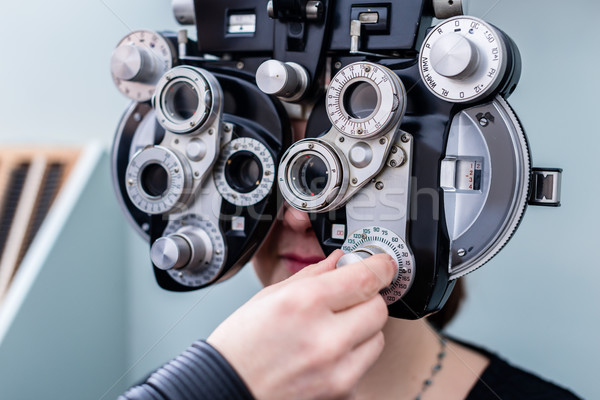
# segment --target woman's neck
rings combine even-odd
[[[437,358],[442,348],[439,335],[424,319],[412,321],[389,318],[384,330],[385,346],[381,356],[360,382],[356,399],[413,399],[422,393],[421,399],[431,398],[464,399],[487,365],[488,361],[484,356],[456,343],[448,342],[444,351],[446,356],[441,359]],[[430,378],[433,383],[423,392],[424,382]],[[441,360],[441,369],[432,376],[433,369]]]

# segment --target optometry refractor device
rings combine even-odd
[[[530,150],[524,130],[507,99],[517,86],[521,70],[521,57],[515,42],[497,26],[464,13],[462,1],[420,0],[383,1],[229,0],[172,2],[177,21],[196,29],[196,41],[189,38],[186,29],[176,33],[133,31],[118,44],[111,58],[111,72],[117,88],[133,101],[118,127],[113,148],[113,183],[126,216],[150,245],[150,256],[159,285],[170,290],[194,290],[229,277],[249,259],[276,218],[280,196],[293,207],[310,214],[312,225],[326,255],[339,248],[345,252],[337,267],[380,253],[389,253],[399,264],[393,283],[382,292],[392,317],[418,319],[442,308],[458,278],[482,266],[503,248],[518,226],[528,205],[560,206],[560,168],[532,168]],[[306,138],[291,144],[290,117],[307,119]]]

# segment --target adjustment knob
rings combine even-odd
[[[267,94],[276,96],[286,101],[295,101],[300,99],[305,93],[308,86],[308,74],[305,69],[301,65],[291,62],[284,63],[276,60],[267,60],[260,65],[256,73],[256,81],[260,90]]]
[[[150,254],[152,261],[157,268],[165,270],[187,267],[195,268],[203,265],[209,262],[212,257],[213,247],[209,236],[204,230],[197,228],[182,229],[170,235],[157,239],[152,245]]]
[[[191,248],[189,243],[181,236],[173,234],[169,236],[157,239],[153,244],[151,248],[151,257],[152,261],[157,268],[165,270],[183,268],[189,261],[191,256]]]
[[[357,250],[350,253],[343,255],[338,261],[336,265],[337,268],[346,266],[363,260],[373,255],[363,250]]]
[[[111,57],[110,64],[111,75],[115,84],[121,93],[133,100],[139,102],[149,101],[154,94],[156,84],[162,75],[172,68],[175,62],[175,50],[171,42],[159,33],[151,31],[140,30],[131,32],[119,42]]]
[[[148,83],[161,77],[156,75],[156,70],[154,56],[144,48],[137,46],[130,45],[117,47],[114,51],[111,58],[111,71],[114,76],[120,79],[128,81],[143,82]]]
[[[430,56],[432,68],[439,74],[448,78],[460,79],[472,75],[477,69],[479,58],[478,51],[470,41],[462,35],[455,33],[450,33],[441,37],[436,41],[431,50]]]
[[[337,268],[345,266],[354,263],[359,262],[367,258],[376,254],[386,254],[385,250],[377,246],[373,245],[369,245],[357,248],[351,252],[346,254],[340,258],[336,264]],[[398,276],[396,272],[396,276],[394,279]]]

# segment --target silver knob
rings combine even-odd
[[[296,63],[290,62],[285,63],[275,60],[267,60],[260,65],[256,73],[256,81],[260,90],[267,94],[276,96],[287,101],[295,101],[300,99],[306,91],[309,82],[308,74],[302,66]]]
[[[336,268],[343,267],[354,263],[359,262],[367,258],[376,254],[383,254],[387,253],[385,250],[377,246],[371,245],[363,247],[346,254],[340,258],[336,264]],[[399,274],[399,269],[397,269],[393,281],[394,281],[398,278]],[[395,255],[391,254],[390,255],[395,259]]]
[[[439,19],[444,19],[449,18],[454,16],[465,15],[467,8],[466,0],[455,0],[451,1],[447,0],[433,0],[433,4],[434,12],[435,17]]]
[[[441,75],[449,78],[460,79],[470,76],[476,69],[479,63],[479,55],[477,50],[471,42],[463,36],[457,33],[449,33],[439,38],[436,42],[431,50],[430,56],[433,69]]]
[[[114,51],[111,57],[111,71],[113,75],[122,80],[128,81],[145,82],[151,82],[159,78],[156,74],[156,69],[154,57],[150,51],[138,46],[127,45],[117,47]]]
[[[176,235],[171,235],[166,237],[162,237],[156,240],[152,245],[150,254],[152,261],[157,268],[165,270],[182,268],[188,263],[191,257],[191,250],[190,245],[183,237]]]
[[[175,269],[186,267],[196,268],[205,264],[211,260],[213,251],[211,242],[208,234],[201,229],[195,228],[189,228],[187,229],[182,229],[175,233],[158,239],[152,244],[150,255],[153,263],[156,267],[164,270]]]
[[[373,255],[363,250],[358,250],[351,252],[344,255],[339,259],[336,265],[337,268],[346,266],[354,263],[359,262]]]
[[[195,9],[193,0],[172,0],[172,7],[175,18],[179,24],[184,25],[191,25],[195,24]]]

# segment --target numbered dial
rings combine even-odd
[[[396,124],[404,114],[406,106],[405,101],[405,88],[398,76],[388,69],[380,65],[368,62],[358,62],[349,65],[340,70],[331,81],[326,97],[328,117],[337,130],[346,136],[364,138],[373,137],[384,133]]]
[[[123,94],[133,100],[140,102],[150,100],[154,93],[157,82],[163,74],[173,67],[175,57],[173,47],[169,41],[155,31],[139,30],[131,33],[120,41],[113,53],[111,59],[111,73],[116,86]]]
[[[125,175],[127,194],[134,205],[140,210],[149,214],[162,214],[173,210],[178,203],[182,203],[189,193],[188,183],[191,182],[190,169],[175,152],[160,146],[149,146],[138,152],[132,159],[127,167]]]
[[[191,255],[189,256],[193,261],[178,269],[174,268],[168,270],[169,275],[177,282],[183,285],[191,287],[198,287],[206,285],[216,280],[222,271],[225,260],[225,246],[223,237],[218,227],[213,223],[194,214],[188,214],[184,218],[170,221],[163,234],[165,238],[172,237],[177,237],[181,233],[185,236],[192,236],[188,232],[196,232],[192,235],[203,238],[202,249],[197,249],[191,248]],[[202,250],[202,254],[194,254],[198,250]]]
[[[453,102],[467,102],[488,96],[496,89],[506,73],[507,65],[507,48],[501,33],[482,20],[472,17],[461,16],[449,19],[435,27],[427,36],[421,49],[419,60],[421,78],[431,92],[440,98]]]
[[[260,141],[247,137],[242,137],[233,140],[226,145],[222,151],[215,169],[215,183],[222,196],[231,203],[240,206],[250,206],[263,200],[268,194],[273,186],[275,175],[275,167],[273,157],[267,148]]]
[[[366,227],[355,232],[348,237],[342,246],[342,250],[347,253],[365,251],[372,254],[375,253],[370,248],[376,248],[388,254],[394,258],[398,265],[398,273],[395,279],[387,288],[382,290],[380,293],[388,305],[396,302],[403,297],[410,288],[414,277],[414,260],[411,252],[407,245],[402,238],[390,230],[375,226],[373,227]]]

